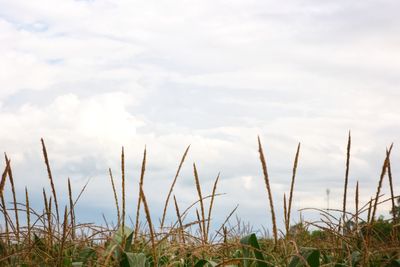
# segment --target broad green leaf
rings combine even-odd
[[[132,234],[133,230],[128,227],[125,226],[123,232],[122,227],[119,228],[114,235],[112,241],[120,245],[122,244],[125,239],[125,242],[127,238]]]
[[[320,265],[320,252],[318,249],[312,248],[302,248],[300,253],[301,255],[306,261],[310,267],[319,267]],[[302,260],[297,256],[294,256],[289,264],[289,267],[302,267],[306,266]]]
[[[255,256],[257,260],[256,263],[258,267],[270,267],[270,265],[264,261],[266,260],[261,252],[261,249],[256,236],[254,233],[242,238],[239,242],[247,247],[243,247],[243,254],[244,258],[251,258],[249,247],[253,248],[254,257]],[[246,259],[245,261],[244,259],[244,266],[247,267],[251,265],[250,261]]]
[[[304,266],[304,265],[301,260],[298,256],[294,256],[289,264],[289,267],[299,267]]]
[[[123,254],[123,258],[121,262],[120,263],[120,267],[146,267],[146,263],[147,259],[146,260],[146,255],[142,253],[138,253],[126,252],[124,253]]]
[[[310,252],[306,259],[310,267],[319,267],[320,265],[320,251],[316,249]]]
[[[126,248],[130,249],[130,247],[132,240],[132,236],[133,230],[127,227],[124,227],[124,231],[123,232],[122,227],[120,227],[114,234],[112,239],[111,240],[108,244],[106,249],[104,253],[104,255],[109,255],[110,253],[114,253],[117,259],[121,259],[122,254],[121,253],[121,249],[125,249]],[[124,248],[121,247],[124,242],[124,241],[130,244],[125,244]]]

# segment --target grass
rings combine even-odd
[[[25,188],[25,203],[17,203],[11,160],[6,156],[0,183],[0,212],[4,217],[0,233],[0,266],[172,266],[263,266],[288,266],[292,267],[309,266],[400,266],[400,247],[399,222],[400,200],[394,193],[390,157],[393,145],[387,149],[374,198],[365,204],[359,203],[359,187],[357,181],[355,197],[355,213],[346,209],[350,163],[351,137],[349,133],[347,147],[343,199],[343,208],[339,210],[317,210],[320,214],[320,220],[312,222],[302,219],[294,225],[290,225],[296,175],[300,156],[300,145],[297,145],[288,200],[284,194],[284,232],[277,228],[272,191],[268,174],[266,157],[259,137],[258,148],[262,170],[266,187],[266,195],[269,203],[272,223],[272,238],[267,235],[257,236],[249,225],[245,224],[239,219],[232,221],[237,207],[228,215],[217,231],[211,233],[212,210],[217,194],[219,175],[215,179],[211,195],[203,195],[200,177],[195,164],[193,164],[193,174],[198,200],[183,210],[179,205],[178,196],[173,194],[182,167],[189,151],[189,146],[184,152],[166,197],[160,225],[155,225],[150,215],[150,210],[144,188],[146,165],[146,148],[143,155],[135,220],[129,228],[125,220],[125,166],[124,147],[121,152],[122,192],[117,192],[115,184],[117,180],[109,168],[109,173],[117,214],[117,226],[111,226],[105,219],[106,227],[87,223],[77,223],[74,210],[80,197],[85,192],[86,184],[80,191],[77,198],[73,199],[71,182],[68,178],[68,205],[59,207],[48,155],[44,140],[41,139],[44,161],[47,170],[51,192],[43,191],[43,211],[33,210],[30,205],[28,188]],[[392,218],[388,219],[381,217],[376,218],[379,205],[388,202],[392,205]],[[176,215],[176,221],[167,226],[165,217],[172,196]],[[381,193],[383,181],[388,176],[391,196],[383,200]],[[12,195],[12,205],[8,206],[4,194],[8,187],[9,183]],[[196,210],[197,219],[193,221],[186,219],[190,210]],[[20,217],[23,212],[26,217],[25,224],[20,224]],[[122,208],[118,200],[120,195],[122,202]]]

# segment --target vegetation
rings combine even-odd
[[[86,186],[81,190],[77,199],[73,199],[71,184],[68,179],[69,204],[64,207],[59,206],[56,190],[44,141],[42,140],[43,153],[51,191],[43,190],[43,211],[32,210],[29,203],[29,194],[27,188],[24,203],[17,202],[10,158],[6,156],[0,184],[1,212],[4,217],[0,234],[0,266],[7,266],[183,266],[248,266],[288,266],[292,267],[309,266],[400,266],[400,236],[399,232],[400,200],[394,195],[390,159],[391,147],[387,149],[375,196],[362,207],[359,202],[358,183],[356,188],[355,203],[356,209],[353,214],[346,209],[348,177],[350,165],[351,138],[349,134],[347,147],[343,202],[343,209],[334,211],[320,210],[321,218],[318,222],[309,222],[302,220],[294,225],[290,225],[296,174],[300,151],[300,143],[297,149],[293,166],[292,180],[288,199],[284,195],[284,207],[285,229],[281,232],[277,226],[265,155],[259,138],[258,141],[260,158],[272,220],[272,237],[267,236],[261,237],[252,232],[238,220],[237,225],[228,223],[235,211],[234,209],[214,234],[210,230],[213,206],[217,191],[219,176],[215,180],[211,195],[204,195],[195,164],[193,166],[193,175],[198,197],[197,201],[184,210],[179,207],[177,199],[173,194],[175,185],[189,149],[189,146],[183,155],[167,196],[159,227],[153,223],[143,187],[146,168],[146,149],[143,156],[135,222],[131,228],[127,226],[125,215],[125,163],[123,148],[121,154],[122,191],[120,204],[111,168],[109,173],[117,214],[117,225],[104,227],[91,224],[77,224],[74,209]],[[384,202],[390,202],[392,206],[391,219],[377,218],[377,207]],[[167,227],[165,221],[167,209],[173,200],[177,221]],[[386,176],[389,180],[391,196],[384,200],[381,195],[382,181]],[[10,206],[5,199],[6,184],[10,185],[13,198]],[[196,221],[187,221],[188,210],[196,210],[197,217]],[[20,224],[20,217],[24,213],[26,223]],[[141,218],[147,222],[141,224]]]

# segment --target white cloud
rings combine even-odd
[[[399,122],[399,58],[397,29],[400,23],[397,13],[399,2],[386,0],[384,5],[373,1],[354,2],[342,1],[290,1],[286,3],[275,1],[145,1],[0,1],[0,124],[4,130],[0,134],[0,146],[12,156],[20,190],[25,185],[47,184],[46,175],[40,153],[40,136],[46,139],[60,192],[69,173],[77,187],[88,177],[94,177],[83,206],[97,205],[111,209],[112,199],[98,199],[98,195],[108,194],[109,184],[105,183],[107,167],[119,170],[119,149],[123,144],[126,148],[131,188],[135,188],[143,147],[147,145],[149,155],[146,187],[152,207],[159,210],[183,149],[191,143],[191,151],[176,192],[183,204],[194,200],[191,163],[196,162],[205,188],[210,188],[217,173],[221,171],[221,192],[227,192],[217,207],[222,213],[239,202],[239,213],[259,224],[268,220],[260,219],[259,208],[269,211],[257,151],[256,135],[261,135],[267,156],[272,185],[278,208],[282,206],[283,192],[288,190],[292,162],[297,142],[302,142],[295,207],[300,208],[319,202],[323,208],[326,187],[332,188],[332,203],[340,205],[347,129],[353,132],[351,187],[358,178],[362,186],[363,200],[367,200],[374,190],[385,148],[391,141],[398,142]],[[400,156],[393,152],[394,163]],[[395,174],[400,169],[393,164]]]

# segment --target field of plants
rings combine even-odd
[[[57,191],[54,185],[49,156],[43,138],[42,143],[44,162],[47,169],[50,191],[43,190],[43,209],[34,211],[30,206],[28,188],[24,197],[16,196],[11,160],[6,155],[0,185],[1,204],[0,209],[3,216],[0,231],[0,266],[119,266],[124,267],[141,266],[242,266],[246,267],[253,266],[267,267],[272,266],[309,267],[328,266],[400,266],[400,198],[394,194],[390,157],[393,145],[387,148],[380,175],[377,180],[376,192],[368,203],[359,203],[359,189],[357,184],[355,196],[347,196],[351,149],[351,136],[349,135],[347,146],[346,165],[343,187],[343,207],[339,210],[318,210],[321,220],[311,222],[303,220],[291,226],[292,203],[296,185],[296,174],[300,151],[299,143],[294,160],[290,191],[284,197],[284,229],[278,229],[266,158],[260,138],[258,140],[258,149],[261,169],[265,180],[266,194],[269,204],[272,227],[270,236],[261,236],[254,233],[249,233],[241,222],[232,223],[235,210],[230,213],[223,224],[218,226],[212,225],[213,207],[217,192],[219,177],[215,180],[211,195],[204,195],[195,164],[193,164],[193,179],[196,186],[197,201],[188,207],[180,207],[173,191],[189,149],[184,152],[167,194],[163,211],[156,222],[151,216],[143,186],[146,170],[146,150],[144,151],[140,178],[140,188],[136,204],[136,215],[133,222],[126,221],[125,162],[123,147],[121,153],[121,169],[122,177],[115,178],[109,168],[109,181],[112,186],[117,214],[117,224],[102,226],[89,223],[77,223],[74,209],[81,195],[85,193],[85,187],[80,189],[71,188],[71,184],[68,179],[69,205],[64,207],[59,205]],[[388,202],[391,206],[391,218],[384,218],[378,214],[378,206]],[[388,178],[391,195],[386,197],[382,195],[382,181]],[[177,221],[170,223],[165,221],[168,208],[175,211]],[[189,211],[196,211],[197,219],[189,221],[187,217]],[[350,212],[347,206],[352,200],[355,205],[355,211]],[[5,190],[10,190],[12,199],[5,199]],[[116,182],[121,183],[121,192],[116,190]],[[74,199],[72,191],[80,193]]]

